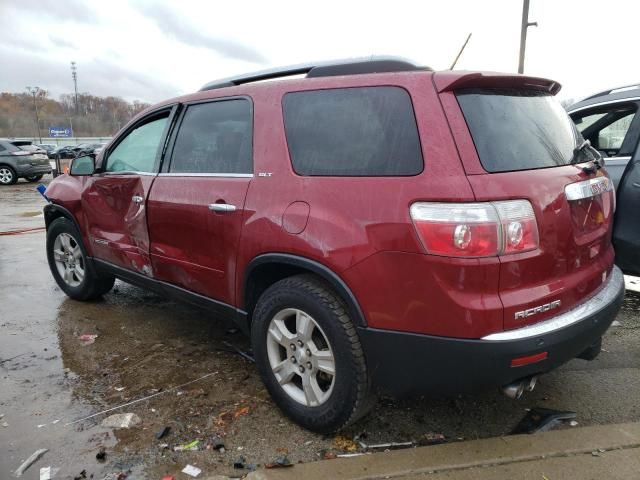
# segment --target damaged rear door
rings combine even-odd
[[[159,169],[160,161],[170,122],[171,108],[166,108],[149,114],[131,126],[109,149],[102,162],[99,173],[93,175],[82,195],[82,205],[87,224],[89,240],[94,257],[120,267],[153,277],[149,255],[149,238],[146,215],[146,199]]]

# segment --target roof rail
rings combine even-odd
[[[630,90],[640,89],[640,84],[633,84],[629,85],[618,87],[599,92],[595,94],[585,98],[581,101],[587,100],[615,93],[618,93]]]
[[[432,71],[430,67],[421,67],[404,58],[391,56],[372,56],[370,57],[347,59],[279,67],[213,81],[206,84],[199,91],[203,91],[234,86],[248,83],[297,75],[306,74],[307,78],[372,73],[415,71],[419,70]]]

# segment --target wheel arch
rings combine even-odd
[[[350,316],[357,327],[367,327],[366,319],[354,294],[345,282],[330,268],[314,260],[296,255],[280,253],[268,253],[257,256],[247,265],[243,279],[241,296],[242,302],[242,309],[247,312],[249,320],[261,294],[274,283],[288,277],[304,273],[313,273],[327,282],[344,301],[347,305]]]
[[[58,218],[64,217],[72,221],[74,225],[82,236],[82,230],[78,222],[72,213],[67,209],[57,204],[51,203],[44,206],[44,210],[45,224],[47,230],[52,222]]]

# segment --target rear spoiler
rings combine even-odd
[[[560,91],[562,85],[557,82],[544,78],[502,73],[490,72],[441,71],[435,73],[433,77],[433,81],[436,88],[439,93],[460,89],[479,88],[519,88],[532,89],[546,92],[555,95]]]

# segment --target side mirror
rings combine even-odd
[[[95,170],[95,155],[86,155],[75,158],[71,161],[71,165],[69,174],[73,176],[81,176],[92,175]]]

